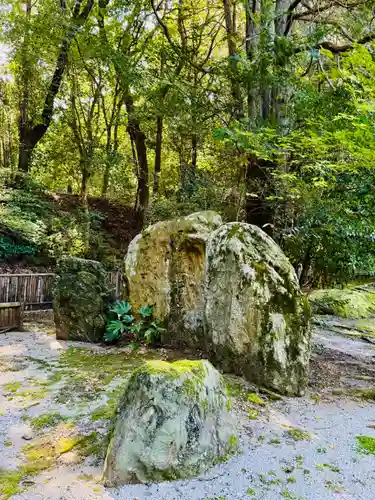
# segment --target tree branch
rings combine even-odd
[[[284,32],[284,36],[288,35],[291,29],[293,23],[294,17],[294,12],[295,10],[301,2],[303,0],[294,0],[290,5],[287,11],[287,15],[286,24]]]
[[[81,13],[80,11],[82,0],[77,0],[73,12],[73,18],[71,26],[64,40],[61,42],[59,54],[56,64],[55,70],[49,87],[47,93],[44,104],[42,114],[42,123],[35,126],[32,130],[37,142],[42,138],[49,126],[52,118],[54,102],[60,87],[65,69],[67,64],[69,50],[71,41],[75,35],[78,28],[87,18],[92,9],[94,4],[94,0],[87,0],[87,1]]]
[[[372,41],[375,40],[375,33],[370,33],[362,38],[352,43],[338,45],[330,41],[324,41],[313,46],[314,47],[308,46],[303,46],[294,48],[294,53],[299,53],[303,52],[312,48],[317,49],[324,49],[329,51],[334,54],[338,54],[350,51],[357,45],[363,45]]]
[[[150,0],[150,3],[155,16],[158,23],[162,29],[166,38],[174,51],[181,57],[182,57],[193,67],[199,71],[208,74],[210,71],[205,68],[194,63],[191,59],[186,52],[185,46],[186,40],[185,34],[183,31],[183,26],[180,25],[178,26],[181,38],[182,44],[183,44],[182,48],[175,44],[170,34],[168,27],[160,17],[154,4],[154,0]]]

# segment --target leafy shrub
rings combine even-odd
[[[198,211],[212,210],[216,211],[225,217],[228,203],[227,194],[227,186],[221,184],[219,179],[211,179],[209,175],[206,176],[200,173],[193,187],[185,192],[172,193],[166,197],[162,196],[152,202],[146,212],[146,223],[151,224],[164,220],[169,220],[181,216],[185,216]]]
[[[332,186],[325,187],[321,189],[301,189],[300,207],[287,228],[281,228],[279,242],[287,255],[295,266],[300,272],[300,282],[305,285],[329,287],[338,284],[343,284],[360,276],[373,276],[375,263],[375,219],[373,215],[375,207],[372,194],[372,184],[374,180],[374,176],[365,171],[362,175],[346,175],[336,179]],[[288,216],[283,216],[284,224]]]
[[[0,260],[10,260],[14,258],[19,258],[25,256],[34,256],[36,252],[36,248],[30,245],[20,244],[16,243],[9,238],[5,236],[0,236]]]
[[[133,341],[145,342],[147,344],[158,342],[164,329],[161,324],[153,319],[153,306],[145,305],[138,310],[139,319],[138,320],[131,314],[132,310],[131,303],[124,301],[116,303],[109,311],[112,318],[109,319],[104,340],[108,342],[118,341],[123,338]]]
[[[0,233],[16,243],[12,244],[5,240],[1,245],[0,256],[6,259],[8,255],[15,259],[24,256],[36,256],[45,262],[53,259],[57,259],[64,255],[68,255],[103,261],[112,267],[114,258],[114,246],[102,228],[103,216],[98,212],[85,210],[81,205],[69,204],[69,199],[54,197],[38,188],[29,185],[27,189],[0,189]]]

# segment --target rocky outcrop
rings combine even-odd
[[[107,453],[104,470],[104,480],[107,486],[112,486],[128,483],[143,483],[186,478],[196,475],[223,459],[236,448],[237,439],[233,433],[229,412],[230,404],[221,375],[208,361],[181,361],[170,363],[159,361],[150,361],[135,371],[131,377],[120,402]]]
[[[202,288],[205,258],[205,250],[207,238],[211,232],[222,224],[221,217],[214,212],[207,211],[193,214],[189,216],[170,221],[160,222],[149,227],[134,239],[129,246],[125,262],[125,267],[128,287],[129,299],[135,311],[145,304],[154,305],[154,318],[165,323],[166,331],[163,341],[170,344],[195,347],[203,342],[203,303]]]
[[[99,342],[103,339],[106,323],[106,313],[109,303],[114,299],[113,289],[108,280],[106,271],[99,262],[72,257],[66,257],[59,261],[56,271],[56,277],[53,292],[53,298],[54,318],[56,326],[56,338],[66,340],[75,340],[91,342]]]
[[[312,292],[309,298],[312,305],[313,309],[316,314],[323,314],[334,315],[345,318],[353,318],[353,319],[375,317],[375,292],[370,292],[357,290],[343,289],[345,290],[335,289],[324,289]]]
[[[307,382],[309,356],[310,352],[310,332],[309,328],[310,310],[308,302],[301,292],[293,267],[276,243],[258,227],[242,223],[230,223],[222,226],[211,235],[207,245],[205,272],[204,297],[205,301],[205,337],[210,358],[214,360],[225,370],[244,375],[248,379],[287,394],[301,394]]]
[[[186,346],[205,351],[208,357],[222,369],[243,375],[250,380],[287,394],[301,394],[306,384],[310,351],[310,306],[305,296],[301,293],[294,269],[277,244],[258,227],[242,223],[222,224],[219,216],[212,212],[200,213],[173,221],[159,223],[147,229],[131,243],[126,260],[126,270],[129,286],[129,298],[134,310],[144,304],[155,304],[155,317],[165,323],[166,333],[162,341],[180,347]]]

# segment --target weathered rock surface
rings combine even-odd
[[[230,404],[220,373],[207,361],[179,361],[172,363],[160,361],[150,361],[133,373],[118,407],[117,418],[108,449],[104,470],[104,481],[111,486],[128,483],[142,483],[187,478],[200,473],[228,455],[237,445],[237,439],[233,433],[229,412]]]
[[[113,288],[108,281],[107,274],[105,270],[99,262],[72,257],[67,257],[60,260],[57,267],[53,295],[54,318],[56,326],[56,335],[57,339],[96,342],[101,341],[105,332],[106,320],[106,311],[109,304],[113,299]]]
[[[207,239],[210,233],[222,224],[221,217],[214,212],[208,211],[193,214],[189,216],[170,221],[161,222],[151,226],[141,233],[130,243],[125,262],[126,275],[128,284],[129,299],[135,312],[144,304],[154,305],[154,317],[165,323],[167,329],[163,341],[174,345],[185,346],[195,346],[202,344],[203,328],[203,301],[202,290],[205,256],[205,248]]]
[[[357,290],[326,289],[314,291],[309,297],[314,311],[317,314],[327,314],[339,316],[345,318],[367,318],[375,316],[375,293]]]
[[[300,291],[298,281],[292,266],[277,244],[258,227],[242,223],[230,223],[222,226],[213,233],[207,242],[204,291],[205,305],[205,336],[210,357],[214,360],[225,370],[244,375],[248,379],[287,394],[301,394],[307,382],[309,356],[310,352],[310,331],[309,327],[310,311],[308,301]]]

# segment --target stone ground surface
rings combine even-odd
[[[231,500],[254,498],[259,500],[290,499],[322,500],[329,499],[371,499],[375,497],[375,456],[359,453],[355,437],[362,435],[375,437],[375,403],[359,397],[363,388],[373,388],[375,379],[374,344],[323,322],[315,329],[310,386],[305,397],[297,399],[289,398],[267,403],[263,408],[247,402],[247,393],[254,390],[237,377],[227,377],[235,398],[233,410],[237,419],[240,438],[240,453],[201,476],[192,480],[150,485],[128,485],[115,490],[103,488],[100,481],[109,415],[103,409],[113,409],[121,385],[133,368],[147,358],[175,359],[187,354],[164,350],[140,352],[134,355],[127,350],[56,341],[52,329],[29,324],[27,332],[11,332],[0,335],[0,471],[20,471],[19,482],[20,492],[10,498],[17,500],[86,500],[93,499],[114,500],[151,499]],[[45,427],[35,427],[36,417],[58,413],[62,422],[47,422]],[[30,475],[21,467],[26,464]],[[54,459],[45,462],[45,455]]]

